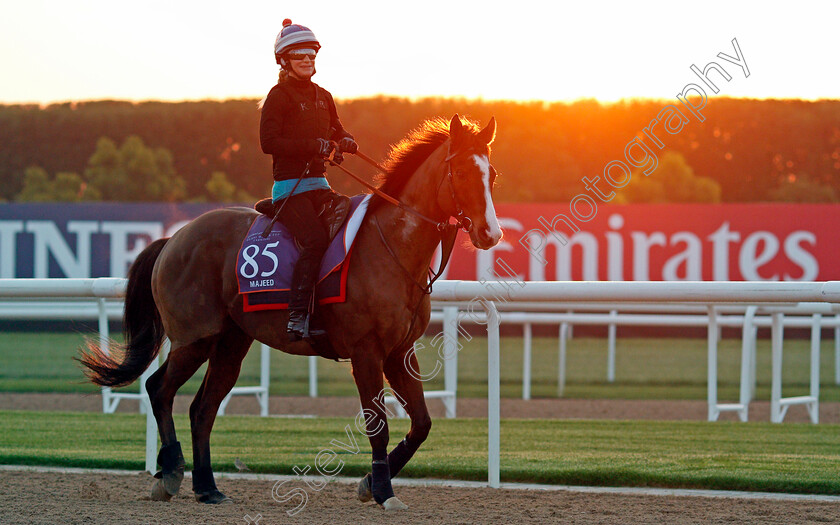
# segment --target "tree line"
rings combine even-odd
[[[48,105],[0,105],[0,199],[11,201],[55,200],[200,201],[246,202],[269,194],[271,182],[271,161],[259,146],[259,113],[256,99],[173,103],[105,101]],[[840,101],[760,100],[716,98],[708,100],[704,122],[690,121],[680,133],[663,136],[664,150],[658,150],[659,168],[648,176],[634,173],[632,182],[619,193],[618,202],[837,202],[840,188]],[[669,101],[631,100],[607,105],[589,99],[568,103],[519,102],[429,98],[414,101],[390,96],[336,101],[344,127],[354,134],[362,150],[374,158],[384,158],[390,146],[427,118],[457,114],[485,123],[494,115],[499,125],[491,161],[500,173],[494,197],[501,202],[562,202],[585,190],[581,178],[601,175],[607,162],[623,155],[625,145],[640,133]],[[333,169],[330,181],[335,189],[350,195],[364,190],[361,186]],[[349,155],[345,166],[372,181],[376,170]]]

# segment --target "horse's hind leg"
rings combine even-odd
[[[411,420],[411,426],[407,435],[388,455],[388,461],[391,479],[395,478],[401,470],[413,456],[428,436],[432,424],[426,404],[421,381],[409,372],[403,359],[405,353],[394,352],[390,355],[385,364],[384,373],[390,385],[398,397],[398,402],[404,402],[404,407]],[[368,501],[372,498],[371,485],[371,475],[370,473],[359,483],[358,494],[360,501]],[[409,356],[411,366],[413,370],[420,370],[415,356],[412,352]]]
[[[193,477],[193,488],[197,501],[211,504],[227,502],[231,500],[217,489],[212,471],[209,438],[220,405],[235,384],[240,372],[241,364],[251,345],[253,339],[232,323],[227,323],[225,330],[218,338],[210,356],[208,369],[201,388],[190,408],[190,414],[194,460]]]
[[[151,496],[153,500],[167,501],[178,492],[184,475],[185,461],[178,441],[172,416],[173,401],[177,391],[195,372],[208,357],[208,344],[199,342],[173,349],[165,362],[146,382],[146,386],[160,435],[162,444],[157,461],[162,469],[155,475],[157,479],[153,485]]]

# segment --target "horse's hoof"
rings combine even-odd
[[[195,493],[195,498],[197,502],[208,504],[214,504],[233,503],[233,501],[218,490],[214,490],[206,493]]]
[[[181,466],[172,472],[167,474],[163,474],[160,480],[166,491],[168,493],[172,496],[176,495],[178,493],[184,477],[184,467]]]
[[[158,478],[153,484],[151,491],[151,500],[156,501],[163,501],[167,502],[170,501],[173,495],[166,489],[163,482]]]
[[[168,501],[178,493],[184,477],[184,466],[179,465],[175,470],[168,473],[160,471],[153,476],[157,478],[152,487],[151,499],[155,501]]]
[[[393,496],[385,501],[382,506],[385,510],[389,511],[393,511],[404,510],[408,509],[408,506],[402,502],[395,496]]]
[[[372,476],[369,472],[360,482],[358,486],[357,492],[358,498],[361,502],[367,502],[372,500],[371,480]]]

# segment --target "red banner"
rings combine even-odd
[[[584,222],[572,217],[567,204],[497,204],[497,214],[504,233],[501,243],[491,250],[480,251],[473,248],[465,234],[460,233],[445,279],[590,280],[737,280],[840,280],[840,250],[837,227],[840,222],[840,205],[758,204],[691,204],[600,206],[589,221]]]

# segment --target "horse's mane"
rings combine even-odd
[[[437,117],[425,121],[418,127],[414,129],[403,139],[391,147],[383,166],[387,172],[377,175],[376,180],[380,182],[378,189],[393,197],[398,198],[412,175],[429,156],[442,144],[449,138],[449,121],[441,117]],[[481,129],[476,123],[462,118],[461,122],[464,130],[474,137]],[[369,206],[374,207],[386,201],[376,197]]]

